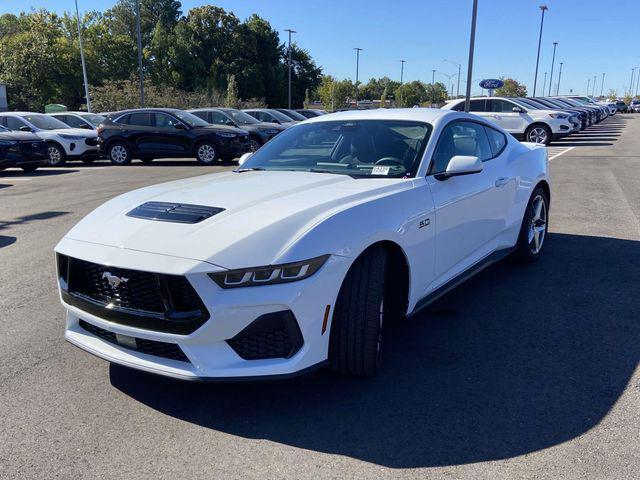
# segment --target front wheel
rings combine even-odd
[[[51,142],[48,146],[48,166],[56,167],[63,166],[66,162],[64,149],[58,145]]]
[[[534,191],[526,208],[516,248],[516,254],[519,259],[526,262],[531,262],[537,260],[541,255],[548,227],[549,206],[549,202],[547,194],[543,188],[538,187]]]
[[[196,149],[196,158],[198,162],[203,165],[212,165],[216,163],[219,158],[219,154],[217,146],[212,142],[207,141],[199,144]]]
[[[120,142],[115,142],[108,146],[108,157],[111,162],[116,165],[126,165],[131,163],[131,153],[125,144]]]
[[[384,284],[387,255],[384,249],[376,248],[365,252],[351,267],[340,290],[334,311],[329,344],[329,363],[332,369],[342,374],[353,376],[372,376],[379,368],[381,361],[382,336],[386,309]]]
[[[552,133],[548,126],[544,125],[533,125],[526,129],[525,138],[527,142],[549,145],[551,141],[552,137]]]

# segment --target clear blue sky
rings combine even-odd
[[[446,58],[463,64],[461,92],[464,88],[472,0],[270,0],[182,0],[183,12],[196,5],[215,4],[233,12],[242,20],[254,12],[267,19],[279,31],[292,28],[300,32],[293,37],[299,45],[309,51],[326,73],[342,78],[355,78],[355,54],[352,47],[361,47],[360,80],[386,75],[399,80],[401,59],[406,59],[404,80],[419,79],[430,82],[432,69],[449,74],[457,73],[457,66],[442,61]],[[640,39],[635,24],[640,17],[640,0],[486,0],[479,0],[476,50],[473,78],[473,92],[479,94],[478,79],[508,76],[525,83],[532,91],[540,16],[539,5],[545,3],[549,8],[545,17],[538,85],[539,94],[545,71],[551,72],[552,42],[558,41],[554,79],[557,83],[558,63],[564,62],[560,93],[585,93],[588,79],[597,76],[596,94],[600,93],[602,72],[606,73],[604,91],[615,89],[622,95],[630,84],[632,67],[640,66]],[[74,0],[32,0],[31,8],[42,7],[59,12],[73,9]],[[115,0],[90,1],[79,0],[80,10],[105,9],[114,4]],[[0,13],[17,13],[26,8],[25,3],[3,0],[0,4]],[[445,75],[437,74],[436,79],[448,83]]]

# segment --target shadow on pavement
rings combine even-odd
[[[442,466],[509,458],[556,445],[581,435],[599,423],[622,394],[640,358],[637,288],[640,281],[640,242],[615,239],[549,233],[546,254],[535,265],[523,266],[506,261],[491,267],[433,304],[428,311],[411,321],[402,322],[389,330],[385,363],[379,375],[372,379],[344,379],[325,370],[293,380],[228,384],[196,384],[180,382],[112,365],[109,374],[113,386],[136,400],[160,412],[200,426],[247,438],[266,439],[295,447],[350,457],[394,468]]]
[[[16,237],[10,236],[6,236],[0,235],[0,248],[2,248],[11,245],[17,241]]]
[[[51,169],[44,167],[33,172],[25,172],[20,169],[10,169],[4,170],[0,172],[0,178],[4,178],[8,179],[12,177],[26,177],[30,178],[39,177],[43,177],[67,174],[79,171],[74,169],[68,168],[59,168]]]
[[[11,226],[19,225],[34,222],[32,221],[46,220],[68,214],[72,212],[60,211],[48,211],[24,216],[11,220],[0,220],[0,230],[7,228]]]

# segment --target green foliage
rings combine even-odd
[[[618,94],[617,95],[617,90],[613,89],[610,89],[608,94],[607,97],[609,101],[613,101],[617,100]]]
[[[501,88],[495,90],[495,96],[514,97],[527,97],[527,89],[525,85],[520,83],[516,80],[511,78],[507,78],[503,80],[505,85]]]
[[[305,97],[303,105],[303,108],[307,109],[311,103],[310,92],[309,94],[309,89],[306,89],[305,93]]]
[[[417,80],[404,84],[398,88],[395,95],[396,101],[396,105],[399,107],[411,107],[422,104],[427,99],[425,84]]]
[[[385,108],[386,106],[387,99],[388,93],[388,88],[389,87],[385,86],[380,97],[380,108]]]
[[[278,34],[267,21],[254,14],[242,23],[234,14],[212,5],[197,7],[183,15],[179,0],[141,0],[141,27],[143,47],[143,64],[146,78],[159,90],[181,91],[180,98],[187,98],[189,92],[202,92],[212,98],[227,90],[229,76],[235,75],[237,98],[272,106],[285,105],[287,98],[287,52]],[[74,109],[85,103],[75,14],[56,15],[43,9],[17,15],[0,15],[0,81],[7,83],[11,109],[41,110],[46,103],[63,103]],[[118,0],[113,7],[102,13],[88,12],[82,19],[86,61],[92,96],[95,87],[108,87],[109,82],[122,86],[138,72],[135,15],[135,0]],[[292,101],[295,106],[302,106],[307,90],[314,93],[320,84],[321,70],[306,51],[292,44]]]
[[[329,111],[333,111],[348,107],[348,99],[353,95],[354,89],[354,85],[352,81],[347,79],[340,81],[329,75],[324,75],[318,88],[318,95],[322,104],[324,109]]]
[[[446,101],[448,97],[448,93],[445,85],[441,82],[437,82],[434,84],[426,84],[426,102],[430,105],[438,105],[442,104]]]
[[[359,92],[359,98],[370,100],[379,99],[386,87],[387,91],[387,95],[397,90],[400,85],[398,81],[394,81],[387,77],[382,77],[378,79],[372,78],[365,84],[360,87]]]
[[[235,79],[235,75],[231,74],[228,78],[228,82],[226,95],[225,100],[225,106],[229,108],[238,108],[239,101],[238,96],[238,91],[237,84]]]

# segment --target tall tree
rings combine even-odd
[[[495,94],[499,96],[510,97],[527,97],[527,89],[525,85],[520,83],[516,80],[511,78],[507,78],[503,80],[505,85],[502,88],[496,89]]]

